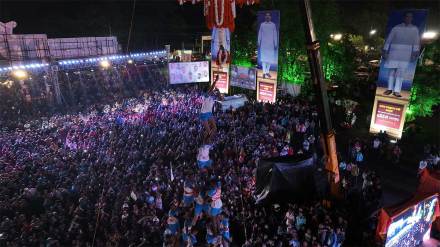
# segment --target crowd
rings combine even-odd
[[[29,74],[28,78],[21,83],[17,82],[6,76],[0,78],[1,81],[10,81],[10,84],[0,84],[0,97],[3,101],[0,105],[0,124],[3,128],[7,127],[12,128],[16,127],[16,124],[37,118],[50,116],[54,114],[64,114],[73,113],[86,110],[88,106],[95,104],[110,103],[122,100],[126,98],[137,96],[140,90],[146,90],[150,85],[152,80],[157,85],[166,85],[166,79],[163,75],[164,69],[166,65],[160,62],[154,63],[149,61],[144,64],[138,64],[116,65],[107,69],[95,68],[91,68],[60,70],[57,75],[60,90],[61,104],[57,104],[57,102],[54,85],[47,72],[41,71]]]
[[[141,97],[118,100],[111,104],[92,104],[86,110],[28,121],[17,128],[4,130],[0,136],[0,243],[9,246],[162,246],[298,246],[342,246],[348,225],[345,215],[328,203],[322,203],[321,198],[306,203],[279,205],[256,205],[254,196],[256,163],[259,159],[308,152],[318,152],[317,108],[305,101],[286,98],[273,105],[250,102],[240,109],[214,113],[218,131],[210,145],[201,147],[203,136],[203,127],[198,116],[203,99],[202,92],[195,87],[172,88],[156,85],[143,93]],[[372,187],[366,182],[365,191]],[[363,180],[372,178],[367,174]],[[209,161],[201,164],[198,160]]]

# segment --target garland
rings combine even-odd
[[[219,60],[220,65],[223,64],[227,63],[228,59],[228,53],[225,51],[220,51],[219,54],[218,58]],[[223,56],[224,53],[224,59],[222,58]]]
[[[221,0],[221,18],[219,21],[218,9],[218,5],[217,1],[219,0],[214,0],[215,14],[215,18],[217,27],[219,27],[223,25],[224,19],[224,0]]]

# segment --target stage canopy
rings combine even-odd
[[[303,156],[297,157],[288,156],[269,159],[263,159],[258,162],[257,171],[256,191],[257,203],[264,201],[288,201],[292,200],[297,201],[301,201],[311,199],[315,193],[316,189],[314,175],[314,162],[312,157],[308,156]]]

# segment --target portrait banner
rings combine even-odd
[[[390,14],[386,30],[386,38],[382,50],[382,55],[377,83],[376,95],[373,110],[370,128],[370,132],[377,133],[385,130],[390,137],[401,138],[405,117],[405,112],[410,100],[411,88],[416,68],[417,63],[421,50],[421,37],[424,31],[426,23],[428,10],[421,10],[408,9],[394,11]]]
[[[257,16],[258,30],[258,35],[257,46],[258,50],[257,63],[257,90],[271,88],[273,96],[269,103],[274,103],[276,100],[277,74],[278,64],[279,31],[280,23],[280,12],[275,10],[273,11],[259,11]],[[263,95],[269,92],[257,92],[257,99],[261,101],[265,101]]]
[[[211,83],[213,83],[216,75],[219,74],[221,77],[226,76],[225,80],[222,85],[216,85],[220,92],[227,94],[229,91],[229,68],[231,59],[230,54],[230,32],[228,28],[213,28],[212,32],[211,47]],[[220,84],[220,78],[218,82]]]
[[[213,76],[215,79],[218,74],[219,76],[219,78],[216,84],[216,88],[222,93],[224,92],[228,92],[229,85],[227,84],[229,83],[228,78],[228,74],[227,72],[217,71],[213,71]]]
[[[256,90],[256,69],[254,68],[243,67],[234,65],[231,65],[231,77],[230,75],[231,86],[239,87],[252,90]]]

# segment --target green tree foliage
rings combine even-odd
[[[302,84],[307,80],[308,76],[309,66],[306,60],[307,55],[305,47],[305,37],[302,16],[297,1],[283,1],[263,1],[256,10],[275,9],[280,10],[281,19],[280,30],[279,63],[279,80],[283,82]],[[321,46],[321,52],[323,59],[323,67],[326,79],[331,80],[349,80],[352,76],[354,67],[354,55],[355,51],[350,41],[346,38],[341,42],[337,42],[329,43],[330,38],[330,34],[342,31],[340,15],[337,3],[333,0],[325,1],[313,1],[312,6],[313,18],[315,30]],[[232,44],[233,64],[249,66],[254,64],[256,46],[255,42],[256,38],[256,17],[257,11],[253,11],[251,17],[254,21],[253,25],[245,24],[245,29],[240,29],[241,23],[240,13],[237,19],[238,27],[232,39]]]
[[[419,117],[427,117],[432,116],[434,107],[440,104],[440,66],[439,68],[440,60],[440,42],[438,39],[436,42],[425,47],[423,59],[425,63],[417,68],[411,91],[411,99],[407,114],[406,120],[411,121]]]

